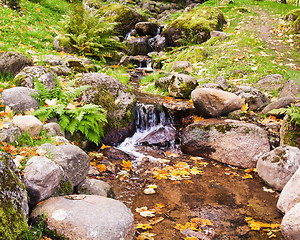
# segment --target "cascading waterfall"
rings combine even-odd
[[[150,133],[164,126],[172,126],[172,119],[168,115],[167,111],[161,105],[157,106],[149,104],[137,103],[137,108],[136,106],[137,111],[136,128],[136,133],[131,137],[125,139],[117,148],[133,156],[138,160],[140,160],[145,157],[151,160],[157,160],[151,156],[147,156],[137,151],[136,146],[138,145],[138,141],[146,136]]]

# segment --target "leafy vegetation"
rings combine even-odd
[[[108,23],[104,18],[99,15],[86,10],[81,5],[71,10],[70,14],[64,16],[60,23],[63,29],[63,34],[69,39],[63,41],[67,47],[72,46],[79,54],[83,54],[87,56],[94,57],[101,60],[105,60],[106,57],[109,57],[114,54],[116,50],[122,48],[122,43],[116,38],[114,30],[116,23]]]
[[[80,132],[88,139],[98,145],[100,142],[100,138],[104,136],[103,125],[107,122],[105,109],[104,111],[100,105],[88,104],[81,106],[79,102],[74,102],[81,92],[87,86],[82,86],[78,88],[68,88],[68,90],[63,91],[61,86],[57,83],[56,87],[52,90],[47,89],[42,83],[35,79],[35,90],[39,93],[34,96],[39,100],[42,106],[31,114],[44,121],[46,121],[52,118],[56,118],[63,131],[68,131],[72,134],[76,131]]]
[[[274,109],[268,112],[271,114],[280,115],[287,115],[288,117],[288,121],[296,125],[299,125],[300,127],[300,107],[296,107],[295,105],[291,104],[291,106],[287,108]]]

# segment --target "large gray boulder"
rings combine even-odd
[[[63,131],[61,129],[60,125],[58,123],[54,122],[52,122],[44,124],[43,129],[45,129],[48,135],[53,136],[60,136],[64,137],[65,135]]]
[[[2,91],[1,99],[2,103],[6,106],[8,106],[17,113],[24,113],[22,112],[31,110],[31,108],[35,110],[38,109],[39,105],[39,101],[38,101],[31,95],[37,93],[36,91],[30,88],[22,87],[15,87],[13,88],[6,89]]]
[[[133,217],[129,209],[122,202],[101,196],[89,195],[71,195],[64,197],[56,197],[48,199],[36,207],[33,211],[31,216],[34,220],[39,216],[44,214],[47,216],[46,220],[47,226],[50,230],[54,230],[59,234],[63,234],[65,238],[76,240],[84,239],[89,240],[97,240],[101,239],[110,240],[129,240],[133,239],[135,226],[134,227]]]
[[[0,214],[1,218],[0,225],[0,233],[1,239],[23,239],[28,228],[27,221],[29,209],[28,204],[27,196],[25,188],[14,162],[10,156],[6,153],[0,152]]]
[[[300,203],[297,203],[293,208],[289,210],[283,218],[281,225],[281,231],[283,235],[285,240],[299,240],[300,238]]]
[[[257,167],[258,175],[269,185],[280,192],[300,166],[300,151],[298,148],[289,146],[281,146],[276,148],[270,152],[265,153],[258,158]]]
[[[14,80],[17,84],[17,85],[25,87],[34,88],[34,78],[35,78],[41,82],[46,86],[46,88],[50,90],[55,88],[55,79],[56,75],[54,73],[50,68],[42,66],[33,66],[31,67],[25,67],[21,72],[16,75]]]
[[[18,127],[21,131],[23,133],[27,132],[28,133],[32,135],[38,135],[41,131],[43,127],[43,123],[38,119],[34,116],[30,115],[23,115],[21,116],[14,116],[12,120],[12,123]]]
[[[270,99],[260,91],[259,90],[252,87],[246,86],[238,86],[235,91],[234,93],[242,98],[244,98],[246,103],[247,103],[250,110],[256,110],[261,107],[268,103],[270,103]]]
[[[56,146],[49,143],[45,143],[38,148],[39,151],[45,152],[45,156],[49,158],[54,161],[62,167],[66,176],[70,180],[73,187],[77,185],[84,180],[88,173],[90,163],[90,159],[88,155],[82,150],[78,147],[74,145],[70,144],[64,144]]]
[[[259,89],[274,90],[274,89],[282,87],[284,82],[284,78],[283,75],[279,74],[269,74],[271,75],[266,75],[261,78],[261,80],[260,78],[256,84]]]
[[[257,162],[256,155],[270,151],[269,140],[266,132],[259,127],[253,124],[227,119],[226,120],[218,119],[206,119],[192,124],[183,129],[182,133],[181,150],[185,153],[197,156],[208,158],[231,165],[246,168],[255,167]]]
[[[24,67],[28,66],[32,66],[33,64],[32,60],[25,56],[21,54],[12,52],[4,52],[0,53],[0,73],[3,74],[9,74],[13,76],[14,76],[21,71]]]
[[[75,187],[75,190],[78,194],[95,195],[106,197],[112,197],[114,194],[110,185],[107,183],[103,181],[97,179],[89,178],[85,179],[85,180]]]
[[[284,187],[281,193],[277,203],[277,207],[281,212],[285,213],[287,212],[299,202],[300,202],[300,168],[298,168],[298,169]]]
[[[110,145],[121,142],[127,137],[134,133],[135,106],[136,100],[135,96],[126,85],[120,82],[116,79],[105,74],[99,73],[86,73],[80,78],[76,80],[76,84],[81,85],[87,85],[91,87],[84,91],[82,95],[82,101],[85,103],[93,103],[102,106],[107,112],[107,118],[108,122],[104,128],[105,132],[105,138],[104,140],[107,145]]]
[[[197,83],[196,79],[192,76],[185,74],[175,73],[170,76],[169,75],[170,81],[170,85],[169,83],[168,91],[169,95],[173,97],[186,99],[190,98],[190,95],[192,91],[196,88],[197,84]]]
[[[24,169],[23,180],[30,200],[29,203],[31,206],[35,206],[39,202],[55,194],[62,195],[71,194],[73,191],[71,184],[67,180],[65,176],[62,168],[56,163],[52,160],[46,157],[42,156],[35,156],[28,160]]]
[[[241,108],[243,103],[240,97],[232,93],[220,90],[209,88],[198,88],[191,92],[191,98],[198,114],[205,117],[216,117],[228,114],[228,113]]]

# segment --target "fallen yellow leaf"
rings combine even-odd
[[[146,224],[138,223],[136,227],[137,229],[141,229],[146,230],[152,229],[152,226],[150,224]]]
[[[128,160],[129,161],[123,160],[122,163],[122,165],[121,165],[124,170],[130,171],[132,166],[132,163]]]

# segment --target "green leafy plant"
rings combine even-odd
[[[271,114],[281,114],[288,115],[288,120],[292,123],[300,126],[300,107],[296,107],[295,105],[291,104],[291,106],[287,108],[274,109],[268,112]]]
[[[114,54],[116,50],[122,48],[122,43],[117,40],[114,30],[116,23],[110,23],[106,22],[104,17],[99,16],[98,14],[87,11],[81,6],[72,9],[70,15],[65,15],[61,22],[60,21],[65,37],[69,39],[69,44],[80,54],[82,54],[103,60],[108,57]]]
[[[34,96],[41,102],[41,107],[31,114],[41,119],[39,120],[46,121],[52,118],[56,118],[63,131],[68,131],[72,134],[77,131],[81,132],[87,139],[93,142],[98,145],[100,142],[100,138],[104,136],[103,126],[107,121],[106,116],[106,112],[100,105],[90,104],[82,105],[78,103],[72,103],[80,94],[83,89],[87,88],[87,86],[80,87],[76,88],[68,88],[68,91],[63,91],[62,87],[59,85],[52,90],[48,90],[43,84],[37,80],[35,80],[35,90],[39,93]],[[55,100],[48,104],[44,105],[45,100]]]

